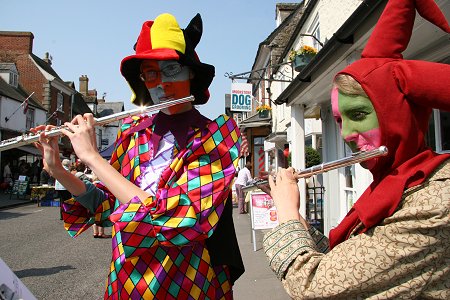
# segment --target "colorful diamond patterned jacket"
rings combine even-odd
[[[212,236],[226,207],[240,152],[240,133],[234,120],[223,115],[212,121],[207,120],[205,128],[189,128],[186,146],[182,150],[176,141],[168,139],[168,143],[173,142],[172,154],[158,177],[157,188],[153,188],[155,194],[142,201],[137,197],[122,205],[101,183],[89,186],[84,196],[91,195],[91,203],[97,203],[92,198],[100,198],[95,207],[89,208],[75,199],[68,200],[64,205],[65,212],[63,216],[66,228],[71,236],[75,237],[86,230],[93,224],[112,225],[112,259],[104,298],[110,299],[232,299],[232,284],[234,280],[230,280],[230,268],[225,264],[212,264],[207,239]],[[142,187],[143,177],[157,154],[152,148],[151,137],[155,126],[150,126],[136,132],[131,130],[151,117],[133,117],[126,120],[118,134],[114,152],[109,163],[131,182]]]

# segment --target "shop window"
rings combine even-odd
[[[258,177],[260,172],[265,170],[265,162],[264,141],[264,137],[255,137],[253,140],[253,161],[254,177]]]

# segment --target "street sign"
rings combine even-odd
[[[252,84],[242,83],[232,83],[231,90],[231,104],[230,111],[235,111],[252,112]]]

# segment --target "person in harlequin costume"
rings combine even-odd
[[[366,161],[361,164],[373,174],[373,181],[338,226],[330,231],[329,240],[307,223],[299,213],[299,192],[292,168],[280,170],[276,177],[276,182],[269,178],[271,193],[277,207],[280,225],[265,235],[263,243],[270,265],[291,297],[298,299],[450,299],[450,215],[450,154],[436,154],[426,146],[425,139],[432,108],[450,111],[450,65],[423,61],[404,60],[401,54],[406,48],[411,36],[416,10],[426,19],[450,34],[450,26],[433,0],[389,0],[362,54],[362,58],[339,72],[335,78],[331,96],[333,114],[340,128],[342,137],[353,151],[367,151],[386,144],[389,152],[387,156]]]
[[[66,229],[74,238],[85,231],[93,224],[112,225],[112,258],[104,299],[233,299],[232,286],[244,270],[232,219],[231,185],[237,165],[240,147],[240,134],[235,122],[223,115],[214,120],[209,120],[198,112],[189,102],[164,109],[156,115],[132,117],[124,120],[115,143],[115,150],[109,163],[99,156],[95,143],[94,120],[91,114],[75,117],[64,132],[70,139],[77,156],[97,175],[101,182],[94,185],[63,174],[58,161],[57,140],[42,133],[38,147],[42,150],[46,168],[76,196],[64,204],[65,211],[63,215]],[[206,103],[209,98],[208,88],[214,76],[214,66],[200,62],[194,49],[202,35],[202,19],[197,14],[183,31],[171,14],[162,14],[155,19],[144,23],[135,47],[136,53],[123,59],[120,70],[133,91],[132,102],[138,105],[149,105],[192,95],[196,98],[193,105]]]

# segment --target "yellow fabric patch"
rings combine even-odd
[[[186,46],[183,33],[176,20],[174,16],[170,14],[165,13],[160,15],[155,19],[153,24],[151,28],[151,37],[152,49],[171,49],[176,50],[184,54]]]
[[[169,272],[172,265],[173,265],[173,261],[171,260],[169,256],[166,256],[166,257],[163,262],[162,265],[167,273]]]
[[[200,176],[200,184],[203,186],[211,182],[213,182],[213,180],[212,175],[208,174],[209,175],[204,175]]]
[[[236,131],[233,130],[231,133],[231,136],[234,142],[236,142],[238,139],[239,138],[236,132]]]
[[[199,299],[200,297],[200,293],[201,291],[199,287],[195,285],[193,285],[190,292],[190,296],[191,296],[195,299]]]
[[[127,294],[131,294],[134,288],[134,285],[130,278],[128,278],[125,283],[124,286],[124,287],[127,292]]]
[[[126,227],[122,230],[125,232],[127,232],[131,233],[135,232],[137,227],[138,227],[139,223],[137,222],[132,222],[128,223]]]
[[[219,220],[219,218],[216,212],[214,211],[213,211],[208,218],[208,222],[212,225],[217,224]]]
[[[183,219],[184,218],[177,218],[173,217],[169,219],[168,219],[164,225],[166,227],[173,228],[177,228],[179,224],[180,224]]]
[[[205,150],[206,153],[210,153],[214,148],[215,150],[216,145],[212,136],[204,143],[204,145],[203,146]]]
[[[189,265],[187,270],[186,275],[191,281],[194,281],[195,277],[196,273],[197,275],[197,270],[196,270],[190,265]]]
[[[213,195],[210,195],[201,199],[201,209],[202,211],[208,209],[212,207],[213,201]]]

